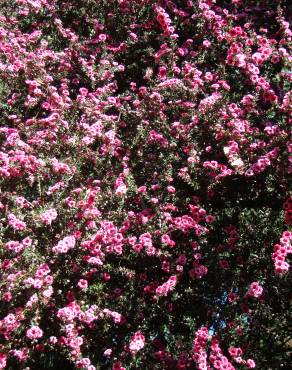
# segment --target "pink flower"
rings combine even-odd
[[[14,230],[18,230],[21,231],[26,229],[26,223],[17,218],[14,214],[10,213],[7,218],[8,218],[8,223]]]
[[[67,236],[58,242],[58,244],[52,248],[53,252],[58,253],[67,253],[69,249],[71,249],[75,247],[76,240],[74,236],[72,234],[71,236]]]
[[[6,367],[7,354],[1,352],[0,355],[0,369],[5,369]]]
[[[205,48],[209,48],[211,46],[211,42],[209,40],[205,40],[203,41],[203,45]]]
[[[254,297],[254,298],[258,298],[262,295],[263,291],[263,287],[259,284],[257,282],[253,282],[249,287],[247,294],[247,296]]]
[[[235,357],[241,356],[243,352],[242,352],[241,348],[235,347],[230,347],[228,350],[228,351],[230,355],[230,356]]]
[[[141,186],[136,190],[140,193],[146,193],[147,189],[146,186]]]
[[[88,285],[88,281],[84,279],[80,279],[77,285],[80,289],[87,289]]]
[[[132,338],[130,343],[129,348],[132,353],[136,353],[137,352],[143,348],[145,344],[145,338],[143,334],[139,331],[137,331]]]
[[[27,338],[28,338],[32,340],[41,338],[43,335],[43,331],[37,326],[32,326],[31,328],[27,330],[26,334]]]
[[[169,292],[173,290],[177,282],[177,277],[174,275],[172,275],[166,282],[156,288],[156,294],[162,296],[166,296]]]
[[[176,191],[175,187],[171,186],[168,186],[167,189],[168,192],[171,193],[175,193]]]
[[[54,209],[49,209],[40,215],[40,218],[43,223],[47,225],[51,225],[52,221],[54,221],[57,217],[57,211]]]
[[[49,339],[49,341],[51,344],[55,344],[59,341],[58,340],[55,336],[51,336]]]
[[[255,368],[256,366],[255,362],[253,361],[255,360],[249,359],[247,360],[246,361],[246,366],[249,368]]]
[[[215,217],[211,215],[207,215],[205,220],[206,220],[207,223],[211,223],[215,221]]]
[[[104,356],[109,357],[110,357],[112,353],[112,349],[108,348],[110,349],[106,349],[103,354]]]

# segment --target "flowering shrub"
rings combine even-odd
[[[156,0],[2,0],[0,4],[0,183],[0,264],[1,271],[0,318],[0,369],[207,369],[288,369],[291,344],[289,329],[290,273],[292,200],[288,180],[291,169],[290,115],[291,101],[291,33],[287,19],[287,2],[267,0]]]

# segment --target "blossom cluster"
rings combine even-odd
[[[292,201],[288,180],[292,170],[291,159],[291,48],[292,34],[287,19],[288,9],[285,1],[205,0],[1,0],[0,8],[0,369],[128,369],[200,369],[289,368],[288,322],[291,280],[290,276]]]

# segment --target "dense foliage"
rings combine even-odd
[[[291,328],[291,276],[288,271],[291,248],[292,198],[289,189],[292,145],[289,141],[291,118],[291,35],[288,20],[288,2],[277,0],[65,0],[2,0],[0,4],[0,269],[0,369],[201,369],[288,369],[292,349]]]

